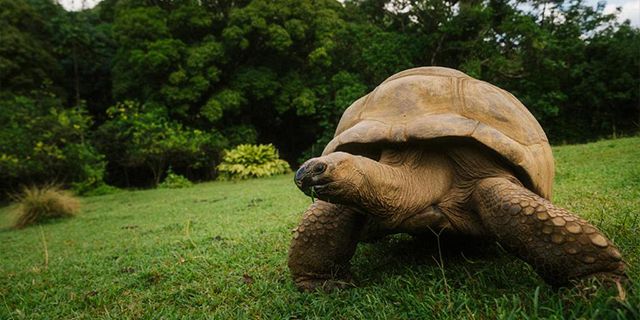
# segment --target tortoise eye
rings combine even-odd
[[[315,174],[319,174],[325,171],[327,167],[326,164],[322,163],[319,163],[313,166],[312,172]]]

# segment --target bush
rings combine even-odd
[[[17,228],[23,228],[27,226],[40,223],[54,219],[72,217],[78,213],[80,206],[79,200],[69,193],[52,184],[44,187],[32,187],[24,188],[22,194],[15,197],[18,204],[18,216],[14,225]]]
[[[74,189],[74,192],[76,192],[76,194],[81,195],[85,197],[98,196],[112,194],[117,193],[121,191],[122,190],[118,188],[104,183],[102,183],[98,185],[89,189],[82,190],[78,190]]]
[[[100,184],[103,180],[106,163],[104,159],[86,139],[92,121],[83,106],[70,109],[62,108],[57,98],[43,95],[35,98],[20,96],[0,96],[0,157],[0,191],[14,190],[19,185],[36,185],[52,181],[66,185],[83,185],[83,188],[90,188]]]
[[[221,179],[243,179],[269,176],[286,173],[290,171],[290,167],[286,161],[280,159],[277,151],[274,146],[270,144],[266,145],[254,145],[244,144],[238,146],[230,151],[226,151],[221,164],[217,166]]]
[[[226,139],[216,130],[202,131],[184,126],[180,123],[169,118],[166,109],[160,106],[149,106],[132,101],[125,101],[107,109],[108,120],[99,127],[94,137],[94,142],[100,151],[105,154],[111,166],[115,165],[127,170],[138,168],[147,168],[153,177],[153,186],[158,185],[162,177],[169,166],[177,166],[191,169],[210,168],[215,161],[226,144]]]
[[[165,178],[163,182],[158,185],[158,188],[176,189],[189,187],[193,185],[193,183],[185,177],[181,175],[174,173],[170,167],[167,172],[167,176]]]

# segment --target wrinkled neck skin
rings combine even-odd
[[[425,210],[430,206],[439,202],[451,188],[454,178],[454,166],[446,155],[418,148],[413,149],[393,150],[384,151],[379,162],[363,157],[356,157],[355,164],[355,170],[360,179],[352,199],[345,198],[352,205],[359,207],[366,212],[384,219],[390,219],[389,224],[398,225],[404,220]]]

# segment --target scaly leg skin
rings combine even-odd
[[[617,248],[598,230],[586,221],[540,197],[527,189],[504,178],[488,178],[479,181],[472,195],[472,202],[484,225],[490,233],[496,237],[500,244],[526,262],[532,265],[535,271],[548,283],[555,286],[563,286],[573,281],[593,277],[606,281],[613,281],[620,288],[620,282],[626,280],[625,265]]]
[[[294,230],[294,236],[290,247],[288,265],[297,287],[302,291],[312,291],[320,289],[325,291],[352,286],[349,261],[354,254],[358,240],[359,234],[363,224],[363,216],[348,206],[332,204],[321,200],[316,200],[307,210],[304,214],[301,222]]]

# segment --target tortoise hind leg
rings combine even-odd
[[[617,248],[601,232],[584,220],[577,217],[566,210],[555,206],[547,200],[505,178],[488,178],[479,181],[472,195],[471,200],[485,227],[507,249],[526,262],[532,265],[534,269],[544,280],[553,285],[565,285],[574,280],[593,276],[618,282],[626,277],[624,271],[625,265]]]
[[[333,204],[317,199],[307,210],[304,214],[301,222],[294,230],[294,236],[290,247],[288,265],[297,287],[302,291],[312,291],[318,289],[328,290],[349,286],[351,282],[351,275],[349,271],[349,261],[355,252],[356,247],[363,224],[363,216],[348,206]]]

